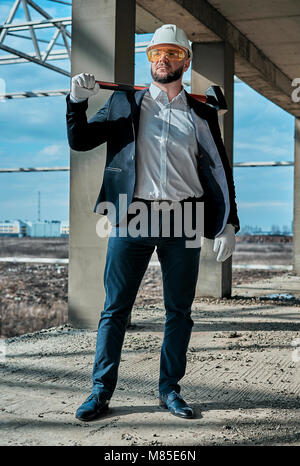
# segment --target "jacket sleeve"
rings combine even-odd
[[[212,113],[213,127],[216,133],[215,133],[217,140],[217,145],[219,152],[224,168],[228,186],[230,202],[230,210],[229,215],[227,220],[227,224],[232,224],[235,229],[236,234],[240,229],[240,224],[237,211],[236,197],[234,181],[232,171],[226,152],[221,135],[218,119],[217,111]]]
[[[87,120],[86,111],[88,107],[88,100],[78,103],[72,103],[68,94],[66,98],[67,106],[67,111],[66,116],[68,141],[71,148],[77,151],[88,151],[106,142],[111,138],[111,122],[107,120],[109,109],[113,95],[113,93],[106,103],[89,121]]]

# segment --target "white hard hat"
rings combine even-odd
[[[166,44],[173,44],[184,48],[188,50],[189,54],[189,58],[192,58],[192,49],[188,39],[184,31],[175,25],[173,24],[165,24],[159,28],[155,31],[151,41],[147,47],[146,52],[155,45]]]

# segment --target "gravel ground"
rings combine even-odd
[[[160,349],[163,338],[164,309],[162,295],[160,267],[150,266],[146,273],[132,312],[132,325],[127,329],[121,360],[118,383],[108,413],[103,417],[90,423],[81,423],[73,417],[76,409],[89,394],[96,338],[96,331],[73,329],[67,322],[67,266],[0,263],[1,331],[0,354],[1,390],[0,394],[1,430],[0,445],[92,445],[121,446],[146,445],[251,445],[300,445],[299,407],[300,403],[300,329],[299,318],[300,296],[300,278],[291,272],[233,269],[232,298],[195,298],[193,305],[194,326],[187,356],[187,372],[181,383],[183,396],[195,408],[196,418],[189,421],[174,417],[168,411],[159,409],[157,404]]]
[[[194,302],[193,309],[194,328],[187,356],[188,361],[186,374],[181,383],[183,396],[195,408],[196,418],[188,421],[172,416],[168,411],[159,409],[157,403],[160,348],[163,336],[164,308],[154,305],[135,307],[133,311],[133,325],[126,333],[120,366],[118,383],[107,414],[101,418],[90,423],[82,423],[74,418],[75,410],[90,393],[92,368],[96,337],[96,331],[74,329],[66,325],[8,339],[1,345],[5,353],[0,368],[3,373],[0,408],[2,421],[0,445],[104,445],[109,446],[158,445],[300,445],[299,407],[300,401],[300,358],[292,342],[300,342],[300,328],[297,307],[283,301],[254,302],[245,298],[243,303]]]

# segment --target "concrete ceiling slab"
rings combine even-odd
[[[190,40],[194,42],[204,42],[227,41],[232,45],[235,53],[235,74],[257,91],[295,116],[300,116],[300,104],[292,102],[291,95],[294,88],[290,85],[293,79],[300,76],[300,0],[226,0],[137,0],[137,32],[152,32],[163,23],[173,23],[185,30]]]
[[[154,32],[156,27],[149,31],[149,26],[150,24],[149,19],[152,15],[152,23],[155,19],[160,21],[163,24],[175,24],[185,30],[188,36],[190,41],[200,42],[219,41],[220,39],[217,35],[203,24],[190,12],[185,9],[179,4],[173,0],[137,0],[136,21],[136,32],[140,31],[143,32]],[[146,12],[148,20],[144,22],[139,10],[143,9]]]
[[[232,21],[237,21],[241,20],[243,21],[251,19],[253,20],[265,18],[283,17],[295,15],[299,15],[299,0],[224,0],[209,0],[209,3],[224,16]]]
[[[162,26],[163,22],[154,16],[146,10],[137,4],[136,7],[136,33],[150,33],[161,26]]]

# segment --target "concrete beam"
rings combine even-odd
[[[84,328],[97,328],[100,312],[103,308],[105,296],[103,281],[103,277],[106,255],[107,239],[98,237],[96,233],[96,224],[100,217],[93,210],[102,182],[105,163],[106,146],[103,145],[88,152],[81,152],[71,151],[70,176],[70,195],[69,290],[69,320],[72,325]],[[85,71],[92,73],[100,80],[120,82],[134,84],[135,14],[135,0],[90,0],[86,2],[79,0],[72,0],[72,41],[71,76]],[[103,106],[111,92],[102,90],[94,98],[89,99],[88,118],[95,114],[97,110]]]
[[[296,116],[300,116],[300,110],[299,105],[291,101],[291,94],[293,89],[291,85],[291,79],[285,74],[252,42],[236,27],[231,23],[218,11],[205,0],[157,0],[154,2],[151,0],[137,0],[137,3],[148,12],[164,23],[174,23],[183,28],[192,42],[204,42],[223,41],[229,43],[232,47],[235,53],[235,73],[238,77],[264,96],[288,112]]]

